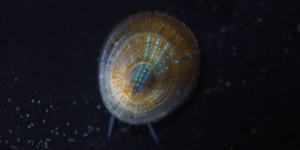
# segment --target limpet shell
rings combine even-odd
[[[105,41],[100,55],[98,72],[100,89],[104,105],[113,116],[120,120],[130,124],[145,124],[157,121],[170,113],[186,100],[195,85],[200,65],[200,54],[198,48],[197,42],[190,30],[182,23],[176,19],[166,14],[158,12],[142,12],[128,17],[116,25],[107,37]]]

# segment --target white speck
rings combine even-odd
[[[43,119],[43,123],[46,123],[46,121],[47,120]]]
[[[75,140],[70,138],[68,138],[68,141],[71,142],[75,142]]]
[[[233,56],[237,56],[237,53],[235,52],[233,52]]]
[[[55,130],[51,129],[51,133],[54,133],[54,131]]]
[[[53,108],[53,105],[50,105],[50,108]]]
[[[11,99],[8,99],[8,102],[11,102]]]
[[[87,137],[88,135],[89,134],[85,133],[84,132],[83,137]]]
[[[28,140],[28,143],[30,143],[30,140]]]
[[[32,122],[31,124],[32,128],[34,125]]]
[[[76,135],[79,133],[75,130],[74,133]]]
[[[235,46],[233,46],[232,49],[235,50],[238,48]]]
[[[99,132],[100,130],[99,126],[98,128],[97,126],[96,131]]]
[[[60,134],[57,132],[54,133],[58,136]]]
[[[71,124],[68,122],[65,124],[68,126]]]
[[[21,114],[20,116],[21,120],[23,117]]]
[[[16,107],[16,112],[17,112],[21,109],[19,107]]]
[[[29,130],[30,129],[30,125],[28,125]]]
[[[55,130],[58,130],[58,127],[55,127]]]
[[[12,133],[12,131],[13,130],[9,129],[9,133]]]
[[[20,142],[20,138],[17,138],[17,141]]]
[[[47,114],[48,110],[48,109],[46,109],[45,111]]]
[[[75,102],[74,100],[73,105],[76,105],[76,101]]]
[[[30,115],[28,114],[26,114],[26,117],[30,117]]]
[[[63,134],[64,138],[66,135],[64,132]]]
[[[38,104],[40,104],[40,100],[38,100]]]
[[[221,32],[224,32],[228,30],[225,28],[221,28]]]
[[[5,143],[8,144],[8,141],[6,139]]]
[[[18,80],[18,78],[14,78],[14,81],[17,82]]]
[[[32,99],[31,102],[34,103],[34,99]]]
[[[97,105],[97,106],[98,111],[101,107],[100,105]]]

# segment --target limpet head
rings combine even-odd
[[[190,30],[182,23],[176,19],[166,14],[158,12],[144,12],[132,15],[117,24],[107,37],[100,55],[98,72],[99,80],[99,84],[103,102],[106,107],[111,114],[120,120],[132,124],[144,124],[157,121],[176,109],[187,97],[195,85],[198,74],[200,62],[200,57],[197,42]]]

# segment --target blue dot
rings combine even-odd
[[[168,69],[168,67],[165,68]]]
[[[177,63],[177,61],[174,62]]]
[[[141,81],[141,78],[138,80]]]

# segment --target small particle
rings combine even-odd
[[[53,105],[50,105],[50,108],[53,108]]]
[[[224,84],[227,86],[231,86],[231,82],[229,81],[228,81]]]
[[[88,133],[84,133],[83,136],[83,137],[87,137],[88,135]]]
[[[14,78],[14,81],[17,82],[18,80],[18,78]]]
[[[68,138],[68,141],[71,142],[75,142],[75,139]]]
[[[68,126],[71,124],[68,122],[65,124]]]
[[[247,81],[246,80],[242,80],[242,84],[245,85],[247,84]]]
[[[177,61],[174,62],[177,63]]]
[[[63,137],[67,136],[65,135],[67,134],[63,133]]]
[[[79,133],[75,130],[74,133],[76,135]]]
[[[297,29],[300,33],[300,23],[299,24],[298,22]]]
[[[76,105],[76,101],[75,102],[74,100],[73,105]]]
[[[20,138],[17,138],[17,142],[20,142]]]
[[[221,32],[224,32],[228,30],[225,28],[221,28]]]
[[[260,69],[261,73],[266,73],[268,71],[264,68],[262,68]]]
[[[98,128],[97,126],[96,131],[99,132],[100,130],[99,126]]]
[[[101,107],[100,105],[97,105],[97,106],[98,111]]]
[[[234,147],[229,148],[232,150],[233,148]]]
[[[220,79],[218,80],[219,84],[222,84],[224,82],[222,81],[224,80]]]
[[[8,102],[11,102],[11,99],[8,99]]]
[[[211,93],[211,89],[208,89],[204,92],[208,93]]]
[[[235,46],[233,46],[232,49],[235,50],[238,48]]]
[[[262,19],[260,18],[257,19],[259,20],[257,21],[262,22]]]
[[[39,103],[37,104],[40,104],[40,100],[36,101]]]
[[[46,123],[46,121],[47,120],[43,119],[43,123]]]
[[[51,133],[54,133],[54,131],[55,130],[51,129]]]
[[[28,126],[29,130],[31,126],[29,124]]]
[[[126,127],[121,128],[121,131],[124,132],[128,131],[130,127],[129,125],[124,126]]]
[[[31,102],[34,103],[34,99],[32,99]]]
[[[58,127],[55,127],[55,130],[58,130]]]
[[[30,117],[30,115],[28,114],[26,114],[26,117]]]
[[[60,134],[57,132],[54,133],[58,136]]]
[[[12,131],[13,130],[9,129],[9,133],[12,133]]]
[[[48,109],[46,109],[45,111],[47,114],[48,110]]]
[[[32,128],[34,125],[32,122],[31,124]]]
[[[254,128],[251,129],[252,134],[256,134],[256,129]]]

